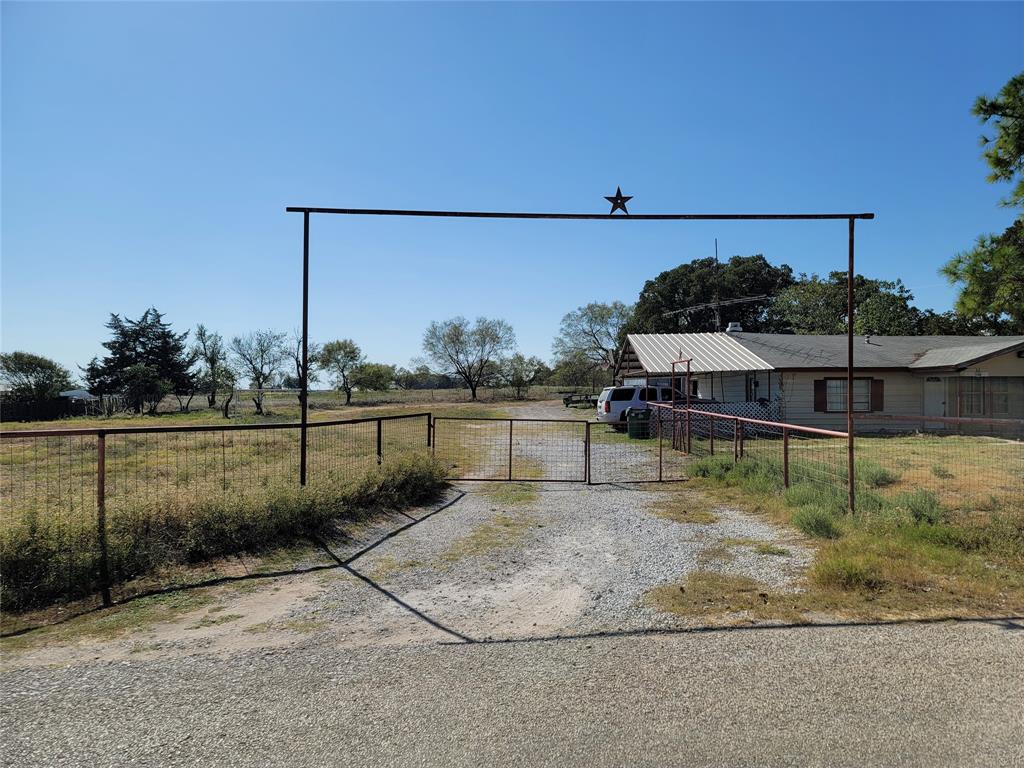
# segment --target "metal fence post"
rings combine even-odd
[[[660,483],[663,479],[663,437],[662,420],[660,410],[656,409],[655,412],[658,418],[658,445],[659,449],[658,458],[658,480]]]
[[[383,460],[382,445],[382,421],[379,417],[376,421],[376,450],[377,464],[381,465]]]
[[[513,420],[509,418],[509,437],[508,480],[511,481],[513,476]]]
[[[782,430],[783,440],[783,475],[784,485],[787,489],[790,485],[789,462],[789,429],[784,426]]]
[[[744,428],[742,422],[737,421],[738,429],[738,442],[739,458],[744,458]]]
[[[426,443],[427,447],[432,447],[432,435],[433,427],[432,414],[428,413],[426,417],[427,423],[427,439]]]
[[[585,426],[584,448],[585,446],[585,480],[588,485],[591,484],[591,423],[586,421]]]
[[[710,455],[714,456],[714,450],[715,424],[714,417],[709,411],[709,445]]]
[[[686,416],[685,451],[688,456],[691,452],[692,446],[691,436],[692,432],[691,427],[691,410],[687,407]]]
[[[106,501],[105,433],[101,430],[97,435],[97,529],[100,554],[100,582],[103,605],[108,606],[112,605],[108,547],[106,523]]]
[[[734,462],[737,462],[739,457],[739,421],[734,419],[733,422],[734,426],[733,435],[733,448]]]

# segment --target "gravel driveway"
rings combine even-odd
[[[736,511],[716,508],[714,521],[680,522],[656,514],[670,492],[677,506],[706,504],[686,487],[463,484],[440,507],[382,521],[356,541],[329,545],[340,562],[404,523],[410,527],[374,546],[343,568],[210,590],[212,601],[178,617],[111,640],[81,637],[6,654],[0,690],[3,765],[620,765],[879,764],[960,765],[1023,764],[1024,625],[1008,622],[708,630],[656,611],[645,601],[646,592],[701,568],[748,576],[780,590],[791,589],[811,555],[806,546],[783,530]]]

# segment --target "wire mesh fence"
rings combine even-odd
[[[872,493],[889,499],[929,493],[944,509],[966,513],[1024,509],[1024,420],[947,418],[885,417],[885,431],[878,430],[879,420],[876,416],[869,429],[863,423],[855,422],[856,473],[858,485]]]
[[[0,532],[3,554],[4,608],[24,609],[49,601],[99,593],[107,603],[115,597],[203,577],[196,569],[164,568],[159,564],[180,561],[166,553],[197,552],[213,564],[217,554],[240,550],[231,541],[217,542],[219,529],[227,540],[248,523],[244,516],[279,501],[275,493],[300,483],[300,426],[275,424],[88,430],[3,432],[0,442]],[[358,479],[369,469],[429,451],[431,414],[419,414],[309,424],[307,484],[314,487]],[[195,541],[197,521],[207,528],[202,547]],[[242,557],[235,557],[227,570],[247,569]],[[207,567],[224,576],[225,563]],[[253,513],[251,522],[255,529],[261,515]],[[226,521],[233,514],[244,519]]]
[[[465,480],[496,480],[519,481],[582,482],[587,480],[589,425],[581,420],[515,419],[458,417],[439,417],[434,419],[433,451],[435,456],[448,470],[450,478]]]

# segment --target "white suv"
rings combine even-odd
[[[597,418],[598,422],[626,425],[626,409],[647,409],[647,402],[672,402],[672,391],[671,387],[618,386],[620,387],[607,387],[600,393],[597,403]],[[678,402],[686,397],[677,391],[675,396]]]

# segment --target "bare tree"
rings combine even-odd
[[[264,391],[280,374],[288,353],[284,346],[286,338],[285,334],[269,330],[261,330],[232,338],[230,348],[239,374],[249,379],[251,388],[257,393],[252,399],[256,407],[256,413],[260,415],[264,413],[263,409]]]
[[[513,329],[506,321],[499,319],[478,318],[472,325],[462,316],[441,322],[431,322],[425,333],[423,343],[424,352],[435,364],[461,378],[470,390],[472,399],[477,400],[477,389],[488,377],[495,374],[497,363],[502,355],[515,347],[515,335]]]
[[[285,377],[285,386],[294,386],[294,388],[301,388],[303,368],[302,363],[302,332],[295,328],[289,338],[288,354],[294,370],[294,377],[290,374]],[[321,345],[310,342],[307,349],[308,369],[308,383],[318,382],[319,378],[317,369],[320,365]],[[300,393],[299,397],[300,403],[302,398]]]

